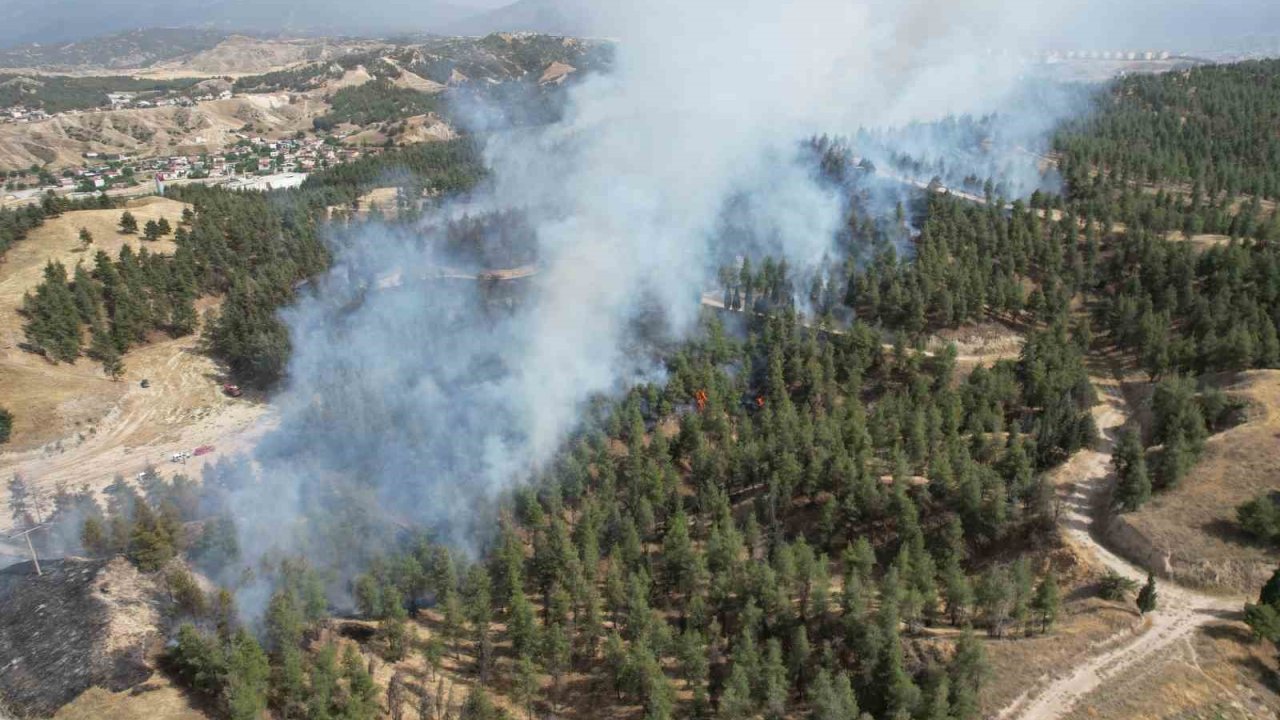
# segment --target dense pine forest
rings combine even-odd
[[[1040,551],[1058,544],[1056,496],[1043,475],[1097,440],[1090,373],[1104,348],[1154,380],[1151,437],[1130,431],[1116,444],[1117,507],[1130,512],[1182,479],[1210,433],[1233,423],[1238,406],[1192,379],[1205,373],[1280,367],[1279,194],[1280,62],[1258,62],[1119,80],[1099,96],[1094,114],[1061,129],[1053,157],[1066,181],[1063,192],[1010,201],[985,182],[985,202],[929,191],[887,216],[871,212],[866,184],[878,181],[840,140],[814,139],[815,166],[850,198],[839,258],[818,269],[794,269],[770,257],[751,257],[720,272],[725,310],[707,310],[699,332],[666,355],[666,378],[599,401],[543,472],[499,502],[496,528],[478,556],[436,543],[430,528],[392,528],[368,509],[359,479],[326,478],[307,529],[333,551],[324,567],[285,557],[244,569],[228,498],[243,476],[227,466],[210,467],[201,479],[147,475],[137,488],[120,478],[102,508],[88,491],[59,493],[52,519],[59,542],[90,555],[124,554],[143,570],[163,572],[174,601],[169,671],[221,716],[299,718],[445,717],[472,720],[549,713],[571,717],[961,720],[980,717],[979,694],[989,678],[982,636],[1012,639],[1053,632],[1062,599],[1057,574]],[[301,282],[327,267],[323,220],[390,176],[400,182],[404,208],[386,223],[415,223],[430,214],[435,196],[464,193],[484,177],[479,154],[468,140],[392,152],[316,175],[300,190],[257,196],[194,188],[169,191],[196,209],[175,231],[173,257],[128,251],[73,270],[54,266],[28,305],[32,340],[56,359],[74,359],[87,326],[95,357],[117,357],[149,331],[192,332],[195,297],[224,298],[205,326],[210,349],[244,380],[269,386],[278,379],[289,353],[287,332],[274,315]],[[954,349],[924,352],[930,334],[993,320],[1018,328],[1025,336],[1018,358],[961,370]],[[457,252],[492,231],[500,238],[472,257],[478,262],[529,262],[520,247],[521,219],[516,215],[461,222],[447,233]],[[170,559],[180,556],[204,576],[225,579],[244,571],[275,583],[262,618],[236,611],[237,580],[210,594]],[[1280,639],[1280,592],[1274,579],[1248,612],[1259,637]],[[335,639],[333,613],[351,615],[374,662]],[[1243,514],[1257,534],[1275,539],[1278,511],[1268,498]],[[426,674],[396,671],[380,685],[375,666],[422,657]],[[16,239],[39,215],[0,214],[0,231]],[[29,512],[20,480],[10,486],[15,518]],[[445,690],[445,669],[473,687],[464,697]],[[368,221],[344,210],[338,224]]]

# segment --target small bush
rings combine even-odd
[[[1137,583],[1120,575],[1113,570],[1109,570],[1100,582],[1099,596],[1105,600],[1116,601],[1123,601],[1128,593],[1134,592],[1137,588]]]

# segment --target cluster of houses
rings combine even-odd
[[[48,119],[51,116],[42,109],[29,109],[23,106],[14,106],[0,109],[0,123],[26,123],[40,121]]]
[[[218,92],[206,92],[196,95],[173,94],[167,95],[160,95],[156,93],[116,92],[106,94],[111,110],[171,107],[193,107],[200,102],[231,99],[234,95],[229,89]],[[42,121],[62,115],[76,115],[86,112],[94,112],[102,109],[72,110],[51,114],[42,109],[17,105],[8,107],[0,108],[0,123],[26,123]]]
[[[240,136],[237,144],[224,152],[204,155],[183,155],[151,158],[135,164],[135,172],[151,173],[166,180],[213,178],[224,178],[282,173],[305,173],[358,159],[367,153],[378,150],[347,148],[313,137],[274,140],[257,137]]]
[[[108,93],[107,97],[113,110],[126,109],[137,109],[161,107],[193,107],[199,102],[218,100],[229,100],[234,96],[230,90],[224,90],[218,93],[207,92],[202,94],[190,96],[186,95],[171,95],[158,97],[153,93],[148,93],[143,96],[134,92],[120,92]]]
[[[1126,61],[1168,61],[1173,55],[1168,51],[1132,51],[1066,50],[1068,51],[1052,51],[1045,54],[1044,61],[1051,62],[1066,60],[1103,60]]]
[[[240,135],[237,144],[225,151],[216,153],[135,158],[90,152],[84,154],[85,164],[78,168],[64,170],[53,187],[28,172],[16,177],[10,173],[6,189],[13,191],[20,187],[32,195],[50,190],[61,192],[101,192],[115,188],[144,185],[150,192],[152,181],[158,189],[171,182],[201,182],[213,184],[225,184],[244,189],[262,189],[295,186],[311,172],[380,152],[380,148],[348,148],[314,137],[275,140]]]

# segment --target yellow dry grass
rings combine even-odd
[[[124,392],[124,386],[106,379],[96,363],[86,358],[72,365],[54,365],[19,348],[24,339],[23,330],[24,318],[18,313],[25,294],[41,284],[45,265],[52,260],[65,264],[70,275],[78,261],[90,266],[98,249],[115,257],[123,246],[146,247],[150,252],[172,253],[174,246],[171,240],[145,241],[138,235],[123,235],[117,231],[121,209],[74,211],[48,221],[10,249],[0,264],[0,397],[16,417],[10,449],[20,449],[45,443],[86,428],[92,421],[103,416]],[[176,227],[185,205],[168,199],[151,197],[131,201],[127,207],[143,226],[148,220],[166,219]],[[83,250],[79,238],[80,228],[88,228],[95,240],[89,250]]]
[[[1252,720],[1277,717],[1280,712],[1280,700],[1275,687],[1276,662],[1269,645],[1251,643],[1247,629],[1242,623],[1225,622],[1208,626],[1186,641],[1173,645],[1167,653],[1133,672],[1119,677],[1103,691],[1087,696],[1067,718],[1071,720],[1098,720],[1102,718],[1124,718],[1128,720],[1163,720],[1167,718],[1212,718],[1216,720]]]
[[[53,716],[54,720],[137,720],[141,718],[148,720],[205,720],[209,717],[197,709],[183,692],[172,684],[168,679],[158,673],[136,691],[128,690],[114,693],[99,687],[90,688],[69,704],[63,707]]]
[[[1162,555],[1168,558],[1167,572],[1175,579],[1190,585],[1253,595],[1277,564],[1274,550],[1254,543],[1241,534],[1236,523],[1236,507],[1268,491],[1280,490],[1280,371],[1254,371],[1239,375],[1223,390],[1248,403],[1248,421],[1210,438],[1201,459],[1176,489],[1160,493],[1137,513],[1120,516],[1116,521],[1127,542],[1146,543],[1152,556]]]
[[[18,472],[29,480],[37,492],[50,493],[58,486],[102,488],[118,473],[129,478],[151,465],[163,466],[172,454],[208,444],[222,452],[241,447],[267,426],[257,424],[267,408],[249,398],[231,399],[220,393],[221,368],[199,350],[199,332],[176,340],[157,333],[149,344],[131,350],[124,358],[125,374],[119,383],[107,379],[98,363],[85,357],[72,364],[52,362],[21,349],[23,319],[18,312],[24,293],[39,284],[46,262],[57,259],[72,268],[81,258],[90,263],[96,247],[115,255],[124,244],[160,252],[173,252],[172,240],[149,242],[116,232],[121,209],[72,212],[51,220],[13,247],[0,267],[0,403],[15,414],[12,441],[0,449],[0,476],[9,477]],[[149,197],[131,201],[127,208],[142,222],[163,217],[176,226],[185,205],[168,199]],[[79,228],[86,226],[95,237],[94,247],[79,253]],[[196,305],[199,312],[217,305],[216,299],[204,299]],[[0,528],[9,525],[8,516],[0,518]],[[139,386],[144,378],[150,382],[149,389]],[[185,471],[197,475],[198,465]]]
[[[980,700],[985,716],[993,716],[1050,674],[1072,666],[1112,645],[1129,639],[1144,629],[1136,611],[1127,604],[1105,601],[1095,597],[1094,587],[1100,572],[1091,562],[1090,557],[1068,543],[1043,558],[1033,558],[1033,566],[1044,564],[1052,566],[1059,582],[1062,600],[1058,621],[1047,634],[1025,637],[1008,636],[1004,639],[987,639],[984,645],[992,672],[981,691]]]

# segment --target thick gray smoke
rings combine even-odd
[[[238,506],[250,550],[286,543],[324,493],[326,476],[354,478],[367,492],[358,500],[402,523],[425,524],[460,543],[474,538],[482,501],[537,472],[576,425],[588,400],[660,371],[627,343],[640,314],[659,316],[671,338],[688,333],[697,315],[700,294],[714,277],[714,239],[735,199],[748,198],[749,222],[796,268],[811,265],[827,254],[841,219],[841,203],[800,159],[800,140],[818,133],[844,134],[1002,108],[1025,72],[1015,54],[1033,50],[1068,4],[1059,0],[1010,3],[993,0],[772,0],[619,2],[590,10],[598,29],[619,39],[614,73],[585,81],[573,90],[566,119],[555,127],[492,138],[485,153],[495,179],[485,205],[526,209],[537,235],[540,272],[517,301],[484,300],[476,283],[423,280],[452,261],[440,255],[431,228],[408,240],[377,228],[336,248],[336,265],[287,316],[295,346],[286,390],[279,399],[280,426],[257,451],[261,480]],[[1046,129],[1064,108],[1020,107]]]

